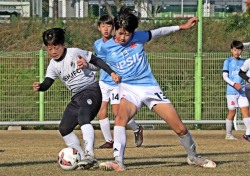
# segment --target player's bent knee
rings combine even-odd
[[[73,130],[72,128],[69,128],[63,125],[59,125],[59,131],[61,135],[61,136],[65,136],[71,133]]]
[[[175,131],[178,136],[182,136],[187,134],[187,130],[184,126],[182,127],[178,128],[180,129],[175,130]]]

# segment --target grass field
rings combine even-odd
[[[124,172],[102,171],[98,170],[92,171],[77,170],[71,171],[65,171],[59,168],[56,162],[58,152],[65,146],[57,130],[30,130],[14,131],[0,130],[0,175],[3,176],[89,176],[112,176],[116,175],[123,176],[164,176],[171,175],[175,176],[182,175],[201,176],[205,175],[216,176],[238,176],[242,175],[247,176],[250,172],[250,143],[242,140],[243,131],[234,131],[234,135],[240,139],[236,141],[227,141],[224,139],[225,135],[225,130],[214,130],[190,131],[197,145],[197,150],[199,154],[215,161],[218,167],[213,169],[207,169],[195,166],[189,166],[186,161],[186,154],[177,137],[171,130],[144,130],[144,142],[141,148],[136,148],[134,144],[134,137],[132,131],[127,130],[127,146],[125,154],[125,161],[128,170]],[[95,149],[97,159],[101,162],[112,159],[112,149]],[[95,148],[104,142],[100,131],[96,129],[96,137]],[[76,133],[81,138],[81,133],[77,129]]]

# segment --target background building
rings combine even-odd
[[[121,1],[121,4],[116,4],[116,1],[112,0],[0,0],[0,15],[5,15],[9,16],[13,14],[24,17],[38,16],[41,17],[75,17],[79,18],[91,16],[100,16],[108,12],[114,14],[116,13],[119,8],[122,4],[136,9],[140,14],[142,18],[153,17],[183,17],[194,16],[197,11],[197,6],[198,0],[140,0],[142,1],[125,0]],[[246,2],[250,0],[203,0],[204,13],[204,17],[212,17],[217,16],[221,17],[235,13],[241,13],[246,11]]]
[[[12,15],[20,16],[25,17],[30,17],[30,2],[28,1],[23,0],[22,2],[14,1],[15,0],[4,1],[6,0],[1,0],[0,3],[0,17],[5,17],[7,18],[11,16]]]

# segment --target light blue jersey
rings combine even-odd
[[[100,52],[98,53],[98,57],[102,58],[121,78],[121,82],[132,85],[143,86],[159,86],[155,78],[152,73],[146,54],[144,50],[144,44],[148,41],[150,36],[148,31],[137,31],[132,34],[130,41],[123,45],[115,42],[113,38],[107,41],[101,48]]]
[[[111,86],[118,86],[118,84],[113,81],[111,76],[108,73],[101,69],[100,72],[100,76],[99,80],[102,81],[107,84]],[[99,38],[101,39],[96,40],[94,44],[94,51],[97,56],[99,55],[102,45],[106,42],[103,42],[103,38]]]
[[[240,69],[243,64],[245,60],[244,60],[241,58],[238,60],[232,57],[230,57],[224,61],[223,70],[223,72],[227,72],[230,80],[236,83],[241,84],[242,88],[241,90],[237,90],[232,86],[228,84],[227,83],[226,94],[228,95],[245,94],[245,87],[244,80],[240,77],[238,73],[239,73]]]

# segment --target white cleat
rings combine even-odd
[[[214,168],[216,167],[216,163],[211,160],[205,159],[200,156],[198,156],[193,160],[192,161],[188,158],[187,157],[187,161],[189,165],[195,165],[205,168]]]
[[[117,161],[107,161],[109,162],[104,162],[99,164],[99,168],[102,170],[109,171],[125,171],[126,169],[126,167],[121,163]]]
[[[87,170],[91,170],[99,168],[97,161],[95,158],[95,157],[88,155],[86,156],[82,159],[82,160],[78,162],[78,167],[77,169]]]

